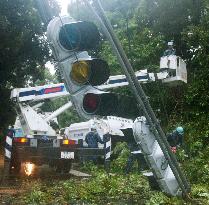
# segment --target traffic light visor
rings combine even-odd
[[[96,26],[91,22],[87,22],[83,21],[84,22],[77,22],[66,24],[65,24],[60,28],[59,37],[59,41],[62,47],[69,51],[74,50],[82,50],[91,49],[95,47],[96,47],[99,42],[100,38],[100,35],[98,30]]]
[[[94,86],[100,85],[106,82],[108,79],[110,75],[110,72],[109,67],[106,61],[105,61],[101,59],[95,59],[97,58],[90,60],[91,69],[89,81],[90,84]]]

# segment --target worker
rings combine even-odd
[[[139,147],[136,143],[135,141],[131,141],[133,142],[129,142],[128,145],[130,152],[126,165],[125,170],[125,174],[129,174],[134,164],[135,160],[137,160],[138,166],[138,171],[140,172],[145,170],[149,168],[148,167],[144,157]]]
[[[87,143],[89,148],[98,148],[98,143],[102,143],[103,145],[103,141],[97,132],[96,129],[92,128],[90,132],[88,133],[87,134],[85,138],[86,143]]]
[[[171,148],[171,151],[174,153],[176,153],[177,149],[177,147],[181,147],[183,144],[183,139],[184,131],[183,127],[180,126],[178,127],[170,134],[168,134],[167,139],[168,142]]]
[[[168,49],[167,47],[166,52],[165,50],[163,56],[168,56],[177,54],[176,53],[176,51],[173,47],[173,41],[169,42],[168,43]]]
[[[98,131],[94,128],[91,128],[91,131],[85,136],[85,140],[88,145],[88,148],[98,148],[98,143],[99,143],[103,144],[104,142],[103,141],[97,132]],[[95,156],[91,156],[89,159],[93,161],[95,164],[97,161],[97,157]]]
[[[14,126],[9,126],[8,129],[7,135],[10,137],[14,137],[15,135],[15,131]]]

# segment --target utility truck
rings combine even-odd
[[[12,131],[13,135],[9,134],[6,136],[5,149],[5,175],[10,174],[19,174],[22,166],[27,174],[29,167],[36,165],[48,164],[51,167],[55,168],[57,172],[62,172],[67,173],[70,171],[73,160],[79,160],[82,156],[94,155],[105,156],[105,151],[104,146],[97,149],[93,149],[83,146],[83,140],[77,139],[69,139],[62,135],[59,130],[51,125],[57,122],[56,117],[73,105],[70,101],[52,113],[45,113],[39,108],[44,102],[42,101],[63,97],[69,95],[63,83],[55,84],[40,86],[25,88],[17,88],[12,90],[11,94],[11,98],[16,104],[15,108],[17,113],[16,121],[13,127],[8,129],[9,132]],[[33,104],[37,102],[37,104]],[[50,122],[54,121],[54,123]]]
[[[28,163],[33,163],[37,165],[47,164],[53,167],[58,171],[68,172],[71,166],[71,162],[75,157],[73,150],[80,145],[74,141],[67,140],[60,136],[58,131],[53,129],[49,122],[54,119],[58,115],[71,106],[70,102],[60,108],[54,113],[52,114],[40,112],[40,107],[43,103],[43,100],[48,100],[69,95],[65,88],[64,84],[56,84],[33,87],[25,88],[17,88],[12,90],[11,94],[11,98],[15,103],[15,107],[17,114],[16,121],[13,127],[13,136],[6,136],[5,157],[5,172],[18,174],[21,169],[21,164],[28,165]],[[31,105],[37,102],[34,106]]]

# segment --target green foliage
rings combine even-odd
[[[208,162],[209,146],[205,146],[204,145],[204,149],[201,153],[200,148],[201,145],[203,147],[202,145],[196,142],[194,143],[197,147],[193,149],[195,150],[196,148],[196,153],[192,153],[190,157],[183,163],[184,168],[190,181],[195,184],[200,183],[207,183],[209,179],[209,167]]]
[[[28,197],[24,197],[24,199],[23,199],[26,204],[45,204],[47,199],[44,190],[43,192],[43,188],[46,186],[39,186],[39,183],[37,183],[32,186],[34,187],[31,187],[30,193],[26,196]]]
[[[122,173],[120,174],[124,173],[124,169],[127,162],[128,157],[130,153],[130,150],[128,148],[127,143],[123,142],[125,143],[117,143],[117,144],[113,151],[113,155],[117,156],[116,157],[116,158],[111,164],[112,171],[118,173]]]
[[[36,184],[38,185],[33,185],[32,189],[23,196],[16,200],[24,204],[52,204],[56,203],[63,204],[67,203],[70,204],[77,204],[84,203],[90,204],[123,203],[127,203],[136,204],[142,201],[148,200],[148,195],[150,191],[145,179],[139,175],[132,175],[128,177],[124,177],[123,175],[108,176],[105,172],[94,173],[94,178],[80,181],[75,179],[52,183],[48,184],[42,183]],[[136,183],[136,181],[140,181],[140,183]]]
[[[59,83],[56,75],[51,74],[49,70],[48,69],[44,69],[43,72],[44,78],[42,79],[37,79],[34,84],[35,84],[35,86],[50,84],[54,84]]]
[[[198,185],[193,186],[192,193],[192,194],[198,202],[199,199],[202,199],[202,204],[209,204],[209,186],[197,184]]]
[[[14,104],[10,101],[10,90],[6,88],[0,86],[0,118],[0,135],[4,135],[5,134],[4,132],[6,128],[6,124],[7,125],[13,121],[15,120],[15,113],[13,109]],[[9,104],[11,105],[8,105]]]
[[[1,6],[0,4],[1,12],[0,20],[1,26],[1,39],[2,39],[0,47],[1,49],[1,67],[0,71],[1,76],[1,85],[8,86],[8,85],[16,87],[19,86],[24,86],[26,81],[32,77],[32,79],[36,79],[41,77],[41,69],[44,65],[45,61],[49,56],[47,43],[43,37],[43,28],[40,21],[37,11],[34,7],[33,1],[29,0],[18,0],[16,1],[1,1]]]
[[[0,47],[0,94],[1,98],[0,105],[0,129],[5,129],[9,123],[14,123],[14,115],[13,104],[9,100],[10,93],[10,89],[17,87],[24,87],[29,84],[33,84],[38,79],[42,80],[44,77],[44,64],[50,59],[49,52],[49,48],[45,36],[45,28],[42,24],[33,0],[11,0],[7,1],[0,1],[0,40],[1,38]]]

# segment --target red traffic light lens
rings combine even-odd
[[[83,101],[83,107],[84,111],[90,114],[92,114],[96,112],[98,108],[100,103],[100,99],[99,95],[91,93],[89,93],[85,95]]]

